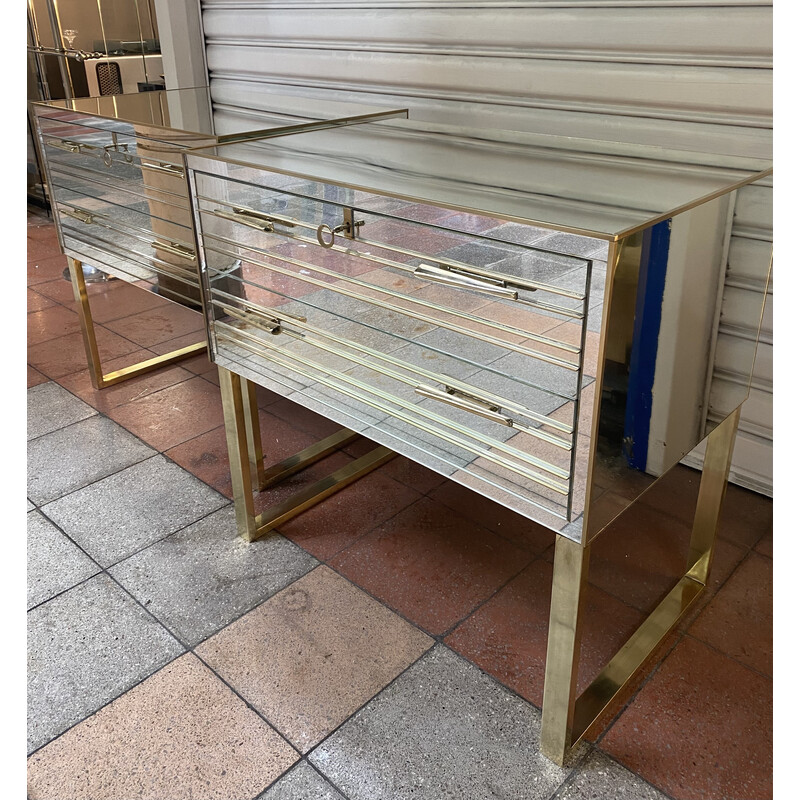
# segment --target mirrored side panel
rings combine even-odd
[[[727,278],[730,271],[729,235],[734,197],[728,194],[618,242],[612,244],[600,352],[602,381],[591,401],[596,408],[584,418],[585,425],[592,425],[589,505],[583,527],[583,541],[589,541],[699,443],[748,398],[772,255],[762,248],[748,261],[747,298],[742,292],[741,282]],[[734,307],[740,335],[734,348],[725,347],[725,362],[739,377],[721,394],[713,394],[714,377],[719,371],[719,332],[726,329]]]

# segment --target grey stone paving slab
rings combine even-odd
[[[203,640],[314,568],[318,561],[282,536],[269,536],[248,544],[237,534],[234,507],[230,505],[179,532],[165,538],[111,568],[110,573],[154,615],[191,647]]]
[[[539,755],[540,713],[536,708],[513,694],[445,647],[439,644],[314,750],[308,759],[352,800],[417,800],[509,798],[521,800],[549,798],[570,773]]]
[[[668,796],[653,787],[618,763],[596,750],[587,760],[576,769],[575,776],[558,794],[558,800],[641,800],[668,800]]]
[[[486,237],[512,243],[517,243],[528,244],[536,242],[548,236],[552,235],[552,230],[543,229],[532,226],[509,222],[483,232]]]
[[[27,439],[30,440],[91,416],[96,415],[97,411],[56,383],[48,382],[27,389]]]
[[[100,574],[28,612],[28,752],[36,749],[112,700],[184,651],[182,646],[126,593],[106,575]]]
[[[346,800],[342,794],[309,765],[305,762],[300,762],[275,783],[272,787],[260,795],[256,800]]]
[[[228,504],[229,500],[160,454],[94,483],[44,506],[42,510],[91,556],[103,566],[108,566]]]
[[[27,511],[29,511],[35,508],[35,505],[29,500],[27,500]]]
[[[31,608],[70,588],[100,571],[99,566],[94,562],[38,511],[31,511],[27,517],[27,608]]]
[[[536,242],[538,246],[572,255],[591,258],[607,259],[608,243],[607,241],[562,232],[558,232]]]
[[[148,446],[121,426],[106,417],[97,415],[40,437],[28,443],[27,454],[27,465],[28,495],[40,506],[154,455],[157,451]]]

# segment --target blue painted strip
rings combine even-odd
[[[667,220],[657,224],[644,233],[642,246],[641,269],[638,282],[624,431],[626,453],[630,466],[641,471],[646,469],[650,423],[652,408],[652,392],[654,380],[670,239],[671,221]]]

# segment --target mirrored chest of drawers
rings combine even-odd
[[[120,280],[152,287],[163,297],[199,311],[200,297],[197,284],[196,255],[182,155],[185,150],[253,136],[268,137],[299,130],[404,115],[403,111],[277,94],[261,97],[248,112],[214,105],[209,88],[201,87],[36,103],[32,105],[55,223],[63,252],[70,258],[70,271],[81,314],[88,362],[97,389],[206,349],[204,341],[110,374],[103,374],[81,264],[86,264]],[[235,261],[215,265],[234,274],[239,266]]]
[[[251,488],[266,486],[251,386],[262,385],[378,443],[378,449],[351,473],[334,476],[319,492],[322,497],[398,452],[554,531],[556,542],[541,744],[543,753],[560,764],[702,590],[707,578],[738,416],[749,389],[745,384],[708,439],[686,574],[579,698],[576,690],[582,614],[591,543],[704,438],[701,416],[723,288],[725,242],[735,189],[771,173],[769,160],[555,136],[459,129],[399,119],[186,152],[209,352],[220,370],[239,528],[248,540],[266,534],[297,508],[255,516]],[[765,291],[770,263],[753,265],[753,282]],[[740,354],[745,373],[751,370],[755,341]],[[763,303],[756,300],[748,314],[757,333]],[[617,488],[623,504],[604,504],[603,497]],[[235,277],[216,265],[241,263]]]

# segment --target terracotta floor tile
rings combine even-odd
[[[27,289],[27,309],[28,313],[39,311],[56,305],[55,301],[31,289]]]
[[[230,465],[224,424],[165,451],[167,455],[197,477],[227,496],[232,497]],[[311,445],[314,440],[310,435],[293,427],[286,422],[261,410],[259,416],[262,433],[262,444],[266,461],[268,465],[287,457]]]
[[[164,451],[166,455],[188,471],[227,497],[232,499],[233,495],[231,484],[230,467],[225,430],[223,425]]]
[[[107,322],[136,314],[156,308],[169,307],[172,303],[146,288],[132,285],[122,280],[113,280],[105,283],[93,284],[89,292],[91,312],[95,322],[103,324]]]
[[[28,378],[27,381],[27,388],[30,388],[39,384],[47,382],[49,379],[44,375],[34,368],[29,365],[27,367]]]
[[[63,278],[60,274],[57,279],[49,280],[34,284],[36,292],[44,296],[57,303],[64,305],[73,309],[77,307],[75,302],[73,289],[70,281]],[[92,292],[92,288],[98,284],[91,284],[87,286],[91,297]]]
[[[280,532],[321,560],[328,560],[372,529],[420,498],[419,493],[377,471],[367,475],[295,518],[280,526]]]
[[[532,558],[529,554],[443,505],[428,498],[423,498],[371,532],[334,558],[330,564],[356,583],[413,621],[435,634],[444,633],[465,617],[524,566]]]
[[[677,800],[718,800],[722,798],[745,798],[749,800],[769,800],[772,796],[772,682],[693,638],[684,638],[600,742],[601,749]]]
[[[444,476],[403,456],[398,455],[379,469],[380,474],[385,475],[413,489],[420,494],[429,494],[448,479]],[[367,454],[377,445],[367,437],[361,437],[343,448],[344,452],[356,458]]]
[[[27,236],[36,239],[48,239],[57,240],[57,235],[54,223],[52,218],[45,210],[33,209],[29,205],[28,210],[28,218],[26,230]]]
[[[202,316],[196,312],[173,303],[169,303],[108,322],[106,327],[144,347],[149,347],[193,333],[197,333],[196,340],[200,341],[204,336]]]
[[[57,256],[62,254],[61,248],[54,230],[52,235],[44,233],[35,228],[31,228],[28,233],[27,238],[27,257],[28,261],[42,260],[50,257]],[[31,232],[36,230],[36,234]]]
[[[191,653],[175,661],[33,755],[28,762],[28,788],[30,800],[119,800],[136,797],[181,800],[200,797],[233,800],[254,797],[299,759],[295,751]]]
[[[109,410],[108,415],[144,441],[160,451],[165,451],[223,424],[222,406],[219,391],[216,387],[199,377],[195,377]]]
[[[205,340],[205,334],[201,327],[200,329],[179,335],[177,337],[153,344],[150,348],[157,354],[162,354],[176,350],[181,349]],[[182,364],[189,370],[189,365],[195,366],[195,358],[203,363],[203,372],[207,372],[211,368],[217,369],[208,359],[206,350],[201,350],[198,355],[191,358],[187,358]],[[189,371],[197,372],[198,371],[194,368]]]
[[[689,628],[688,633],[766,676],[772,676],[772,654],[773,650],[772,627],[773,584],[772,560],[752,552],[730,577]]]
[[[593,543],[589,578],[590,582],[627,603],[642,610],[652,610],[685,572],[690,530],[677,519],[665,515],[642,504],[629,509],[616,519]],[[721,540],[717,545],[709,589],[711,594],[731,572],[744,555],[744,550]]]
[[[773,534],[772,531],[764,535],[755,547],[755,551],[766,557],[771,558],[773,557]]]
[[[311,748],[383,688],[433,644],[431,639],[324,566],[320,566],[197,647],[197,653],[303,753]]]
[[[45,258],[37,259],[28,262],[27,271],[27,286],[33,286],[44,282],[53,281],[62,278],[63,272],[67,266],[66,256],[60,255],[51,255]]]
[[[720,521],[719,537],[744,547],[752,547],[765,535],[772,531],[773,523],[773,503],[772,499],[729,483],[727,490]]]
[[[202,375],[208,378],[209,373],[217,373],[218,369],[215,363],[211,362],[208,357],[207,353],[201,351],[201,353],[181,361],[181,366],[185,369],[197,375]],[[156,346],[157,349],[162,350],[162,346]],[[190,340],[187,344],[191,344]]]
[[[504,587],[457,628],[444,642],[537,706],[541,707],[547,644],[553,565],[538,559]],[[588,587],[579,676],[579,691],[590,683],[615,652],[636,629],[645,616],[594,587]]]
[[[86,369],[87,362],[82,333],[74,333],[29,346],[28,351],[28,362],[50,378],[55,379]],[[95,331],[100,357],[103,364],[107,361],[133,352],[139,348],[134,343],[115,334],[100,326],[96,326]]]
[[[471,520],[536,555],[540,554],[553,544],[554,538],[553,532],[513,511],[504,507],[476,492],[449,479],[430,494],[431,498],[444,504]]]
[[[49,340],[81,331],[79,317],[75,312],[59,305],[53,305],[52,307],[28,313],[27,318],[27,341],[30,347]]]
[[[277,505],[283,503],[293,496],[317,482],[325,479],[335,471],[350,464],[353,459],[341,451],[336,451],[324,459],[279,483],[257,494],[254,499],[255,514],[266,513]]]
[[[663,477],[657,486],[646,492],[641,499],[644,504],[665,514],[676,517],[689,526],[694,517],[701,476],[701,472],[686,466],[678,464]]]
[[[293,425],[312,434],[317,439],[321,439],[331,435],[341,429],[340,425],[288,399],[283,398],[270,405],[270,413],[282,418],[289,422]]]
[[[448,479],[442,475],[403,456],[398,456],[383,466],[381,472],[397,481],[409,486],[422,494],[428,494]]]
[[[178,365],[167,365],[150,372],[127,379],[117,384],[98,390],[93,387],[88,368],[57,379],[60,384],[95,408],[103,412],[140,398],[164,388],[190,379],[193,375]],[[104,374],[108,374],[114,371],[156,357],[151,350],[140,349],[119,358],[104,361],[102,365]]]

